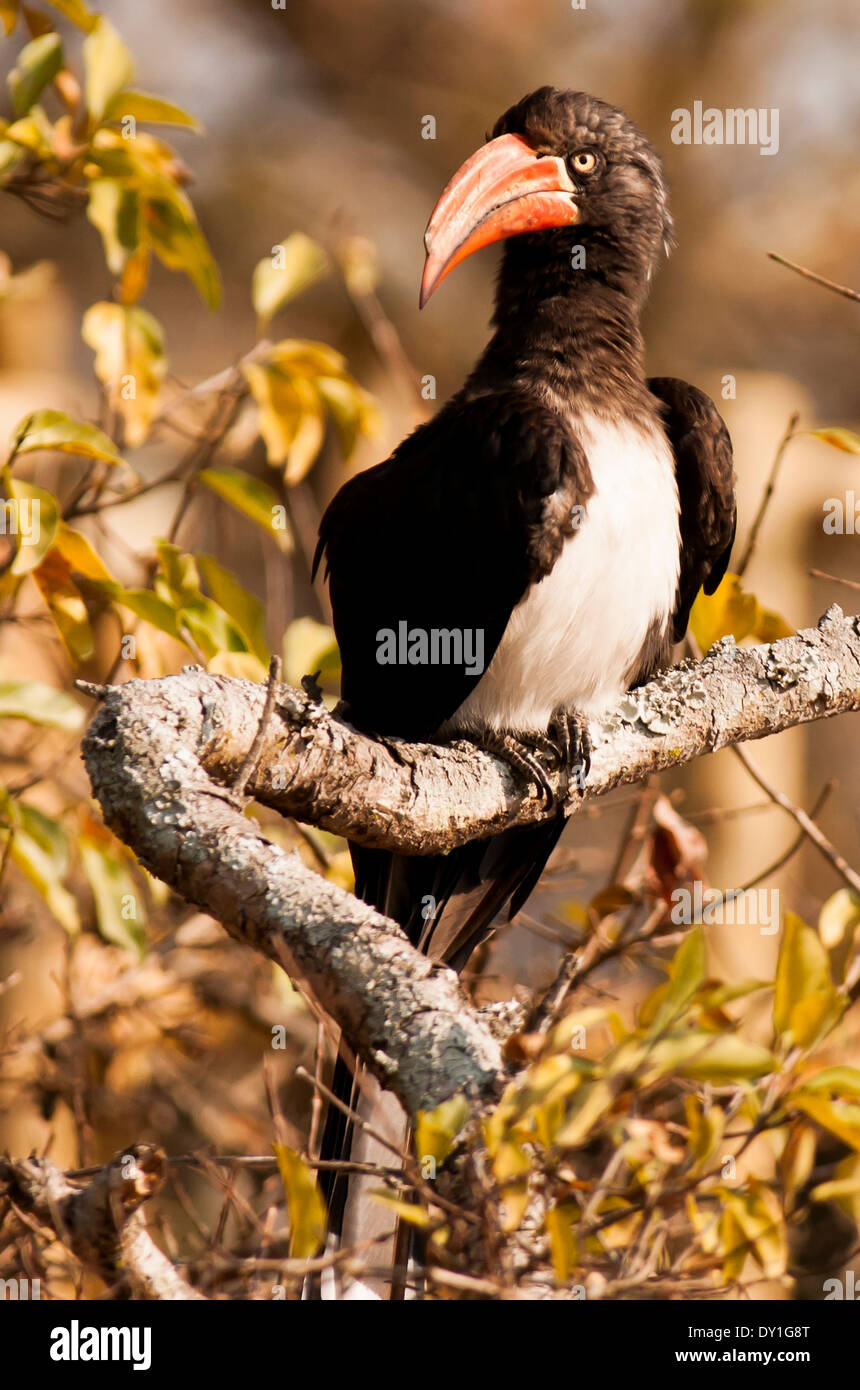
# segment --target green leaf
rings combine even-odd
[[[676,1072],[680,1075],[691,1079],[728,1084],[768,1074],[776,1070],[778,1063],[770,1051],[733,1034],[719,1034],[691,1028],[676,1036],[664,1038],[651,1049],[648,1058],[649,1068],[654,1067],[654,1075]]]
[[[265,483],[245,472],[224,468],[201,470],[197,479],[230,505],[253,521],[269,534],[284,553],[289,555],[293,548],[292,537],[287,524],[285,509],[279,502],[273,490]]]
[[[86,105],[92,119],[97,124],[103,120],[107,107],[115,96],[132,77],[134,69],[131,55],[116,29],[104,16],[100,16],[83,43],[83,51],[85,70],[85,95]]]
[[[23,116],[35,104],[44,88],[51,82],[63,66],[63,48],[60,36],[53,31],[41,35],[30,42],[20,52],[15,66],[9,74],[7,79],[16,116]]]
[[[87,209],[87,218],[101,234],[106,262],[113,275],[121,275],[129,258],[140,244],[142,227],[139,193],[116,178],[97,178],[90,182]]]
[[[112,440],[95,426],[75,420],[64,413],[55,410],[45,409],[31,413],[18,423],[11,436],[10,448],[13,455],[44,450],[66,452],[118,464],[123,462]]]
[[[260,324],[263,329],[279,309],[318,279],[328,269],[328,257],[319,245],[301,232],[295,232],[274,248],[272,254],[260,260],[254,270],[252,278],[252,300]]]
[[[774,1030],[778,1036],[789,1035],[795,1045],[805,1046],[813,1042],[827,1022],[838,1012],[839,1000],[832,983],[827,953],[816,932],[795,914],[788,912],[785,917],[784,931],[776,970],[773,1013]]]
[[[127,609],[152,626],[179,641],[183,641],[179,628],[178,617],[173,605],[147,589],[126,589],[114,581],[97,581],[93,580],[87,587],[109,599],[116,604]]]
[[[148,241],[155,253],[167,268],[187,273],[210,309],[217,308],[220,298],[220,284],[218,272],[205,238],[197,223],[191,205],[178,188],[172,198],[155,198],[147,200],[144,216]]]
[[[268,665],[270,655],[265,633],[265,617],[263,607],[257,599],[242,587],[236,578],[210,555],[198,555],[196,561],[215,602],[233,621],[247,645],[247,649],[255,654],[264,666]]]
[[[704,933],[701,927],[695,927],[688,932],[670,965],[670,980],[649,1030],[649,1037],[656,1037],[681,1014],[705,979],[707,962]]]
[[[341,667],[340,656],[334,632],[328,625],[320,623],[308,616],[293,620],[287,628],[283,640],[284,675],[286,680],[294,686],[299,686],[304,675],[319,672],[319,683],[325,687],[336,687],[340,680]]]
[[[272,1144],[287,1199],[290,1227],[290,1241],[289,1252],[291,1257],[300,1259],[313,1257],[323,1246],[326,1234],[327,1217],[324,1202],[312,1172],[300,1157],[284,1144]]]
[[[23,148],[10,139],[0,139],[0,178],[11,172],[26,156]]]
[[[19,718],[35,724],[55,727],[68,732],[75,732],[83,727],[85,721],[83,710],[71,696],[42,682],[33,680],[0,680],[0,718]]]
[[[192,128],[200,132],[202,128],[195,118],[182,108],[151,94],[135,91],[120,91],[107,104],[104,115],[105,120],[120,121],[127,117],[132,117],[137,122],[170,124]]]
[[[68,847],[64,831],[58,823],[35,808],[22,803],[15,804],[5,792],[0,797],[0,818],[10,828],[9,856],[36,889],[54,916],[69,933],[77,931],[80,925],[75,899],[61,882],[68,868]]]
[[[133,953],[141,960],[144,956],[146,948],[143,896],[122,859],[116,847],[109,842],[82,835],[78,846],[83,866],[91,887],[99,930],[104,939]]]
[[[809,435],[819,439],[835,448],[853,455],[860,455],[860,436],[853,432],[841,427],[826,427],[804,432]]]
[[[98,16],[92,13],[81,0],[47,0],[51,5],[79,28],[90,33],[98,22]]]
[[[833,1094],[860,1098],[860,1070],[849,1066],[839,1065],[825,1068],[811,1076],[804,1079],[798,1089],[805,1092],[825,1092]]]
[[[316,379],[316,387],[335,425],[344,458],[349,458],[360,434],[375,434],[379,426],[379,410],[373,398],[353,381],[321,376]]]

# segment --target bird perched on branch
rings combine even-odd
[[[427,227],[421,306],[465,256],[503,240],[491,340],[462,388],[386,460],[344,484],[321,522],[318,558],[324,556],[342,661],[344,716],[364,732],[416,740],[468,738],[502,754],[547,793],[546,767],[553,759],[587,777],[592,725],[632,686],[651,677],[683,635],[699,588],[711,594],[726,571],[736,523],[730,437],[712,401],[697,388],[675,378],[646,378],[639,319],[654,270],[673,237],[662,165],[653,147],[622,111],[587,94],[544,87],[512,106],[445,188]],[[501,913],[516,913],[536,883],[565,823],[562,805],[545,821],[435,856],[413,858],[353,845],[357,891],[436,957],[461,966]]]

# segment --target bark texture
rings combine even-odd
[[[266,700],[265,687],[187,667],[180,675],[107,689],[84,744],[86,766],[107,822],[153,873],[225,924],[230,933],[305,978],[360,1055],[411,1114],[433,1106],[464,1087],[482,1095],[493,1091],[501,1071],[500,1046],[489,1021],[473,1009],[454,975],[414,951],[396,925],[306,868],[301,861],[265,840],[230,792],[259,728]],[[246,794],[289,815],[369,845],[417,854],[434,853],[550,814],[537,786],[497,757],[468,745],[417,745],[365,737],[308,695],[283,685],[279,688]],[[731,744],[772,734],[799,724],[860,709],[860,620],[832,606],[817,625],[772,644],[743,650],[723,638],[700,663],[684,662],[629,695],[603,725],[591,727],[595,748],[585,790],[562,768],[546,768],[551,782],[573,815],[584,801]]]

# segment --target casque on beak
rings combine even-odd
[[[575,189],[562,157],[537,155],[533,147],[518,135],[507,134],[489,141],[464,163],[446,186],[432,213],[424,238],[426,253],[419,304],[422,308],[443,278],[470,254],[488,245],[519,234],[577,223],[580,212],[573,200]]]

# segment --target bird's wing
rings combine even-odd
[[[322,519],[316,562],[325,555],[335,628],[343,667],[342,693],[351,722],[368,732],[428,739],[462,703],[492,659],[511,614],[528,589],[552,569],[567,536],[574,534],[573,508],[586,502],[594,487],[584,451],[559,416],[525,393],[511,392],[501,396],[455,397],[435,418],[409,436],[388,460],[354,477],[337,493]],[[383,633],[399,637],[404,623],[407,631],[456,633],[474,644],[479,633],[481,649],[472,648],[473,661],[381,663]]]
[[[686,632],[690,610],[700,588],[712,595],[726,573],[736,528],[735,478],[732,462],[732,447],[728,431],[712,400],[698,388],[675,378],[650,378],[648,388],[661,404],[664,426],[675,458],[680,507],[680,570],[673,624],[674,639],[679,642]]]

